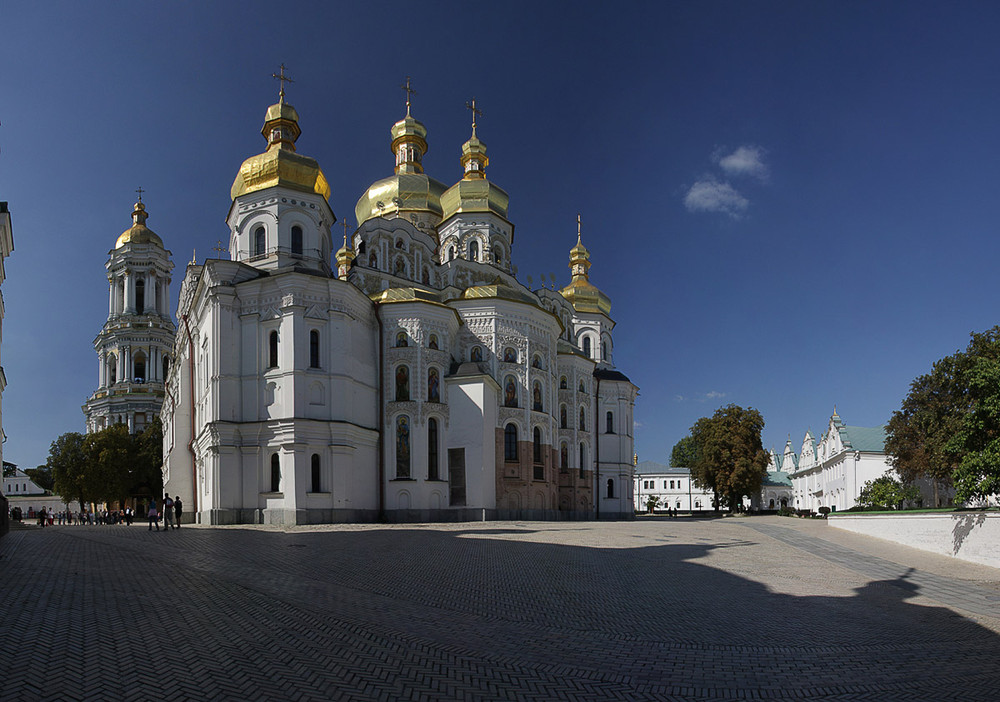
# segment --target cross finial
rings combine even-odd
[[[477,125],[477,117],[482,117],[483,113],[476,105],[476,100],[474,96],[471,101],[466,103],[466,107],[472,112],[472,127],[474,133]]]
[[[344,245],[346,249],[347,244],[347,240],[349,224],[346,219],[341,222],[341,224],[344,229]]]
[[[213,249],[215,251],[221,254],[225,252],[226,250],[227,249],[223,248],[223,244],[221,240],[217,240],[216,245]]]
[[[581,244],[582,226],[581,220],[581,216],[578,212],[577,216],[578,244]]]
[[[145,190],[141,188],[141,186],[134,191],[138,193],[138,202],[140,203],[142,202],[141,197],[143,192],[147,192]]]
[[[410,86],[411,76],[406,76],[405,80],[405,84],[400,86],[402,90],[404,90],[406,94],[406,111],[407,116],[410,116],[411,98],[412,96],[418,94]]]
[[[291,78],[285,75],[286,66],[282,63],[280,66],[280,74],[276,74],[272,73],[272,78],[278,79],[280,81],[279,100],[283,102],[285,95],[284,86],[285,82],[291,83],[294,82]]]

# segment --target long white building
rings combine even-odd
[[[364,189],[354,211],[358,225],[334,255],[329,184],[317,161],[298,152],[299,116],[282,94],[267,110],[262,131],[268,150],[246,160],[235,177],[229,202],[230,258],[187,266],[177,309],[178,330],[163,408],[165,484],[202,523],[311,523],[341,521],[623,517],[632,515],[633,408],[638,389],[613,365],[614,331],[610,299],[589,281],[590,256],[578,226],[570,257],[571,280],[560,290],[528,289],[515,278],[512,264],[514,237],[507,192],[486,178],[486,146],[475,133],[461,146],[459,180],[449,186],[423,172],[422,159],[428,148],[426,127],[407,112],[390,130],[395,171]]]

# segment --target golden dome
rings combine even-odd
[[[152,230],[145,226],[145,222],[148,216],[142,201],[135,203],[132,215],[134,224],[120,235],[116,242],[115,249],[121,248],[127,244],[153,244],[163,248],[163,243],[159,236],[155,234]]]
[[[578,239],[576,245],[570,250],[570,266],[573,280],[567,286],[560,291],[561,295],[570,302],[578,312],[596,313],[603,314],[610,317],[611,305],[610,298],[589,281],[590,253],[582,243],[580,227],[580,219],[578,214],[577,220],[578,226]]]
[[[506,220],[508,212],[509,196],[502,188],[489,182],[485,176],[485,168],[489,163],[486,153],[486,145],[479,140],[473,127],[472,137],[463,145],[461,162],[465,171],[464,178],[447,190],[441,197],[441,203],[444,220],[458,213],[483,212],[493,212]]]
[[[317,161],[295,152],[295,142],[301,133],[298,123],[298,115],[294,108],[282,100],[268,108],[261,134],[269,141],[267,151],[247,159],[242,164],[231,188],[231,197],[235,199],[242,195],[277,186],[318,194],[328,201],[331,193],[329,185]]]
[[[396,159],[394,175],[380,180],[371,185],[358,201],[355,209],[356,219],[359,225],[370,219],[408,212],[424,212],[440,217],[442,213],[441,197],[446,188],[444,184],[426,175],[422,167],[422,156],[427,152],[426,127],[410,115],[408,105],[406,116],[391,127],[391,149]]]

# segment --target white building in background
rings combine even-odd
[[[485,178],[486,148],[473,130],[461,151],[462,178],[450,187],[422,172],[427,129],[409,113],[391,128],[395,173],[371,185],[356,203],[357,227],[336,253],[332,270],[330,187],[318,162],[296,151],[300,119],[281,91],[279,102],[268,109],[262,131],[268,150],[243,162],[230,192],[230,259],[188,265],[176,314],[180,323],[163,407],[165,484],[202,523],[316,523],[340,521],[627,517],[633,512],[633,408],[638,388],[613,367],[611,300],[589,281],[590,254],[579,238],[570,252],[571,282],[561,290],[530,290],[517,281],[512,263],[514,226],[508,218],[508,194]]]
[[[91,433],[117,423],[126,424],[132,433],[141,431],[160,411],[164,394],[164,382],[169,370],[175,330],[170,311],[169,289],[173,264],[159,236],[146,226],[148,214],[140,197],[132,212],[133,225],[119,236],[106,264],[109,291],[107,320],[93,343],[98,356],[98,387],[83,407],[86,418],[86,432]]]
[[[689,468],[673,467],[650,461],[644,461],[637,464],[635,473],[634,502],[634,509],[639,512],[646,512],[649,497],[656,497],[658,501],[657,511],[672,509],[684,512],[714,511],[713,495],[710,491],[697,487],[691,478]]]
[[[827,428],[817,443],[810,431],[806,431],[800,453],[789,456],[791,441],[786,444],[783,467],[791,460],[796,466],[794,470],[788,470],[792,481],[796,509],[807,509],[815,513],[821,507],[828,507],[832,510],[844,510],[855,506],[865,483],[877,479],[891,470],[884,447],[886,434],[885,427],[861,427],[845,425],[835,410],[829,421]]]
[[[5,494],[10,497],[33,496],[41,496],[45,495],[45,490],[39,486],[22,470],[13,465],[8,463],[5,467],[5,473],[8,468],[13,470],[12,475],[4,475],[1,483]]]

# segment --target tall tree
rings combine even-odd
[[[938,486],[949,487],[952,482],[952,474],[961,461],[961,453],[949,447],[949,443],[961,428],[969,408],[969,401],[960,380],[963,368],[968,364],[969,356],[960,352],[936,362],[930,373],[920,376],[913,381],[900,409],[894,412],[887,426],[885,448],[890,464],[904,483],[911,483],[920,477],[932,481],[934,493],[934,505],[939,506]]]
[[[984,499],[1000,494],[1000,325],[982,333],[974,333],[958,371],[958,382],[965,393],[962,406],[965,410],[960,427],[946,448],[960,458],[954,477],[957,499],[963,502]]]
[[[51,492],[53,489],[54,483],[51,471],[46,463],[35,468],[24,469],[25,474],[42,489]]]
[[[84,440],[84,449],[87,456],[89,469],[86,474],[85,484],[87,492],[97,501],[124,501],[130,493],[132,480],[131,472],[135,463],[135,443],[125,424],[114,424],[104,429],[87,435]]]
[[[87,457],[84,447],[84,436],[76,432],[71,432],[61,435],[51,443],[47,464],[52,474],[54,491],[63,496],[65,500],[74,499],[78,501],[82,510],[86,501],[90,501],[91,496],[86,489]]]
[[[134,437],[135,445],[135,463],[132,471],[129,489],[130,496],[143,495],[141,496],[157,497],[163,494],[162,454],[163,440],[162,425],[160,420],[158,416],[144,428],[142,432]]]
[[[683,467],[690,468],[694,466],[697,461],[698,454],[697,445],[693,436],[689,434],[676,443],[671,451],[670,460],[670,465],[676,467]]]
[[[759,411],[731,404],[718,409],[712,417],[699,419],[692,428],[691,433],[697,447],[697,460],[692,469],[692,477],[698,486],[713,491],[717,507],[723,501],[731,511],[737,509],[743,497],[760,492],[766,472],[769,457],[762,447],[761,434],[765,422]]]

